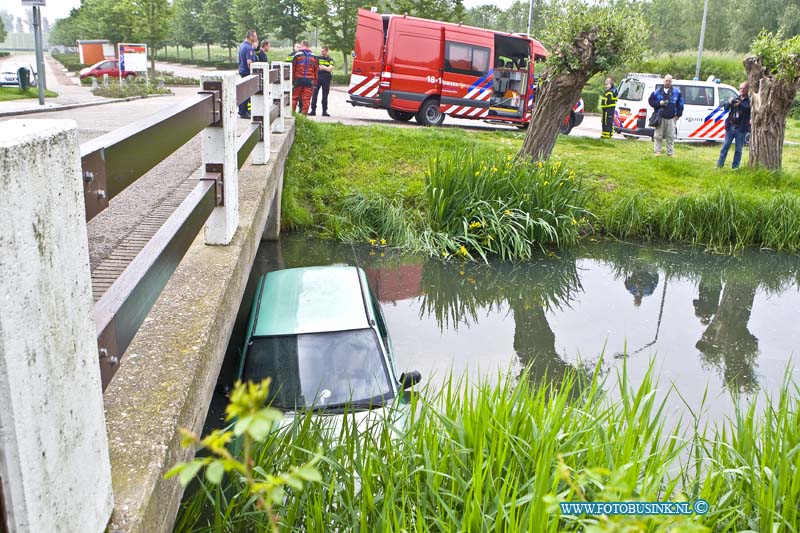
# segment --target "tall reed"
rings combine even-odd
[[[291,492],[278,513],[285,531],[625,531],[697,531],[722,530],[796,531],[799,519],[797,506],[800,496],[800,389],[786,382],[763,415],[753,406],[739,405],[732,420],[716,429],[710,437],[697,418],[682,431],[678,420],[666,427],[665,398],[670,393],[655,382],[652,367],[635,387],[623,367],[618,376],[619,400],[608,399],[609,382],[600,376],[599,368],[587,379],[571,373],[554,386],[529,382],[526,374],[476,382],[450,377],[439,390],[413,395],[404,432],[381,422],[365,432],[352,416],[334,433],[317,418],[305,415],[271,438],[255,457],[258,467],[270,472],[304,461],[321,446],[324,459],[318,466],[324,482],[299,493]],[[264,516],[242,492],[242,481],[231,477],[222,489],[203,485],[183,505],[175,531],[264,531]],[[674,501],[704,497],[711,504],[708,515],[684,517],[653,516],[621,517],[561,516],[558,501]]]

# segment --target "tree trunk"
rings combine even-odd
[[[176,58],[179,59],[180,59],[179,50],[179,45],[176,45]]]
[[[524,143],[519,154],[537,160],[545,160],[549,158],[553,149],[562,124],[579,98],[582,90],[590,75],[580,71],[575,71],[570,73],[556,75],[544,80],[537,92],[534,104],[534,110]]]
[[[228,56],[229,62],[232,62],[232,50],[230,45],[228,45],[227,50],[228,52]]]
[[[747,73],[751,104],[751,134],[749,154],[749,167],[761,167],[771,170],[780,170],[782,162],[782,151],[787,117],[798,88],[798,82],[792,83],[785,79],[778,78],[763,67],[760,58],[753,56],[745,58],[744,65]]]
[[[342,52],[343,54],[343,64],[344,74],[346,77],[349,73],[348,60],[348,55],[346,52]]]
[[[193,50],[193,44],[189,47],[190,53],[190,57],[191,61],[194,61]]]
[[[210,48],[210,43],[207,42],[207,59],[209,63],[211,61]]]

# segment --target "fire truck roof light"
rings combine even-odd
[[[377,7],[374,6],[370,8],[370,11],[374,13],[377,13],[378,11]]]

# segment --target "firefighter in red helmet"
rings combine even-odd
[[[292,58],[293,72],[293,109],[295,109],[300,101],[300,110],[302,114],[308,114],[310,103],[314,88],[317,82],[318,70],[319,65],[317,57],[312,54],[307,39],[300,42],[300,50],[295,53]]]

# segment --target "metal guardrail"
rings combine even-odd
[[[223,164],[204,161],[205,173],[192,191],[96,303],[95,316],[103,389],[110,382],[125,351],[185,253],[215,209],[224,209],[223,190],[224,178]],[[181,103],[177,107],[157,113],[82,144],[80,148],[84,181],[85,205],[87,221],[107,207],[110,200],[203,130],[223,127],[223,82],[205,80],[198,95]],[[253,121],[230,149],[236,150],[237,169],[242,167],[259,142],[265,142],[267,157],[270,130],[283,130],[282,116],[291,112],[286,102],[291,90],[291,67],[277,62],[277,68],[242,78],[235,83],[235,102],[239,104],[254,96],[260,96],[261,115],[256,114],[257,105],[253,105]],[[266,163],[266,157],[254,158],[254,163]]]

